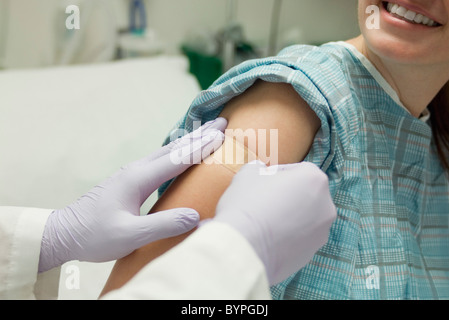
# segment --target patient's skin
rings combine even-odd
[[[267,142],[269,145],[269,129],[278,129],[278,163],[282,164],[298,162],[303,160],[307,154],[320,125],[319,119],[289,84],[276,84],[259,81],[240,96],[230,101],[220,115],[228,120],[228,129],[267,129]],[[150,212],[154,212],[179,207],[190,207],[198,211],[202,220],[213,217],[215,213],[215,208],[221,196],[229,185],[234,174],[226,168],[217,164],[203,164],[194,165],[175,180],[156,203]],[[129,255],[117,261],[103,290],[102,295],[123,285],[137,273],[143,266],[179,243],[189,235],[192,231],[186,234],[158,241],[147,245],[135,251]],[[180,261],[179,265],[180,271],[184,262]],[[267,145],[267,151],[271,147]]]

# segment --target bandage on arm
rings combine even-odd
[[[202,219],[212,218],[219,199],[230,183],[234,175],[244,163],[252,160],[256,157],[268,165],[292,163],[302,161],[307,154],[320,125],[320,121],[315,114],[293,89],[290,85],[269,83],[259,81],[242,95],[230,101],[220,115],[228,120],[227,134],[223,145],[216,153],[199,165],[194,165],[175,180],[158,200],[150,212],[155,212],[172,208],[183,207],[190,207],[198,211]],[[105,286],[102,294],[118,288],[124,284],[146,264],[170,249],[187,237],[190,233],[158,241],[147,245],[135,251],[128,256],[117,261]],[[240,132],[257,133],[255,145],[247,135],[241,135]],[[270,130],[274,130],[278,133],[274,142],[269,139],[273,137]],[[182,264],[187,262],[181,261],[178,267],[182,273]],[[277,155],[270,155],[270,150],[276,150]],[[243,161],[238,155],[244,153]],[[232,163],[236,160],[243,163]],[[275,142],[277,148],[272,147]]]
[[[250,149],[243,143],[237,140],[237,138],[231,134],[225,134],[225,140],[222,146],[214,153],[209,157],[203,161],[205,165],[220,165],[229,170],[232,174],[236,174],[244,164],[248,163],[255,160],[261,160],[254,151]]]

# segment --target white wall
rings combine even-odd
[[[282,39],[289,33],[295,38],[302,42],[311,43],[324,42],[332,40],[343,40],[357,35],[359,31],[356,14],[357,0],[283,0],[279,30],[280,47],[284,46]],[[226,23],[226,0],[147,0],[148,22],[167,43],[169,52],[176,52],[183,40],[187,34],[200,28],[205,28],[213,33],[221,29]],[[237,20],[244,28],[247,38],[252,42],[264,48],[268,43],[273,0],[238,0]],[[297,32],[290,32],[294,29],[299,30],[301,35]]]

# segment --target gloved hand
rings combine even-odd
[[[140,208],[149,196],[163,183],[182,173],[193,164],[199,162],[222,145],[227,122],[223,117],[207,123],[191,133],[161,148],[147,157],[127,165],[72,204],[60,210],[55,210],[49,217],[44,230],[39,263],[39,272],[45,271],[72,260],[95,262],[104,262],[121,258],[129,254],[136,249],[153,241],[182,234],[194,228],[199,223],[199,214],[192,209],[179,208],[140,217]]]
[[[290,275],[306,265],[317,251],[327,242],[331,225],[336,217],[336,210],[330,195],[327,176],[314,164],[307,162],[302,163],[267,167],[261,161],[254,161],[242,167],[234,177],[230,185],[221,198],[216,208],[216,215],[214,220],[226,223],[238,230],[249,242],[253,247],[265,266],[270,284],[273,285],[284,280]]]

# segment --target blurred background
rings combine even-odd
[[[174,125],[184,115],[192,101],[202,89],[206,88],[226,70],[244,60],[274,55],[283,47],[294,44],[316,44],[347,39],[358,35],[357,0],[46,0],[0,0],[0,206],[20,206],[44,208],[61,208],[71,203],[127,163],[143,157],[160,147]],[[59,286],[61,299],[97,299],[114,263],[94,264],[74,261],[63,265]],[[141,213],[146,214],[157,199],[155,192],[142,207]],[[70,28],[78,24],[75,12],[66,9],[74,4],[79,10],[79,29]]]
[[[203,87],[207,87],[216,75],[245,59],[276,54],[282,48],[295,43],[319,44],[333,40],[344,40],[357,35],[356,0],[157,0],[0,0],[0,68],[6,69],[17,68],[44,67],[59,65],[100,62],[159,54],[185,54],[193,63],[192,70],[196,73]],[[67,30],[64,24],[69,15],[65,12],[68,5],[77,5],[80,10],[80,29]],[[211,71],[209,76],[202,69],[201,64],[207,65]]]

